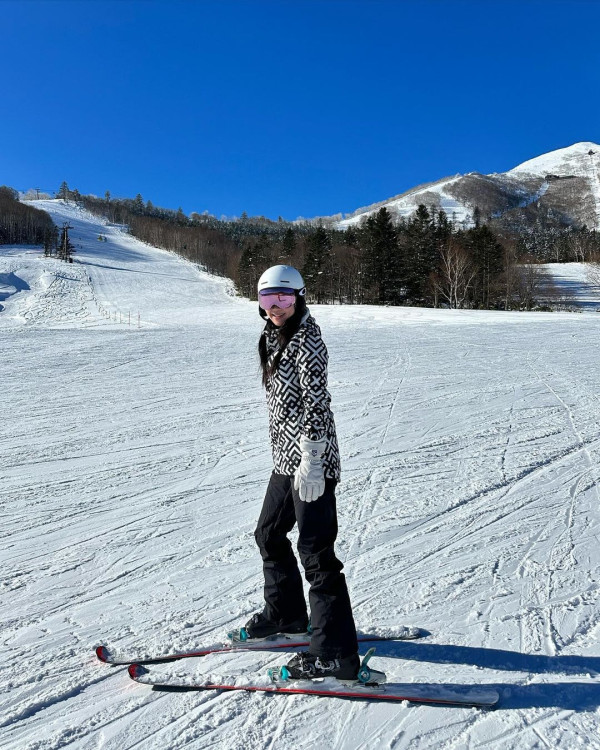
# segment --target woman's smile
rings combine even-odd
[[[280,326],[284,324],[286,320],[290,318],[294,314],[295,310],[295,305],[291,305],[290,307],[286,308],[280,308],[274,305],[270,309],[266,311],[269,318],[275,325]]]

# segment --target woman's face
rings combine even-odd
[[[281,308],[274,304],[269,310],[265,310],[270,321],[277,326],[281,326],[295,313],[295,304],[293,304],[287,308]]]

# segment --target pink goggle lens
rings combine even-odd
[[[265,292],[267,293],[259,292],[259,304],[262,309],[268,310],[275,305],[283,309],[289,308],[291,306],[295,303],[295,294],[287,292]]]

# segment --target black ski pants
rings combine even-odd
[[[334,544],[338,531],[335,492],[336,480],[326,479],[325,492],[314,502],[303,502],[293,487],[293,477],[272,472],[255,533],[255,537],[263,560],[265,608],[264,613],[269,619],[282,626],[307,617],[302,581],[297,562],[287,535],[297,522],[299,534],[297,547],[308,583],[312,630],[310,653],[329,659],[345,657],[358,651],[356,632],[342,564],[335,556]]]

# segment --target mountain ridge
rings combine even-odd
[[[423,204],[433,211],[443,210],[453,222],[466,228],[473,225],[473,213],[478,207],[483,219],[495,224],[501,229],[533,225],[541,219],[552,224],[567,226],[586,226],[593,229],[600,229],[600,145],[590,141],[583,141],[529,159],[505,172],[484,174],[475,171],[446,177],[418,185],[393,197],[357,209],[343,219],[325,216],[339,229],[360,225],[367,217],[383,207],[387,208],[396,220],[407,218],[413,214],[419,204]]]

